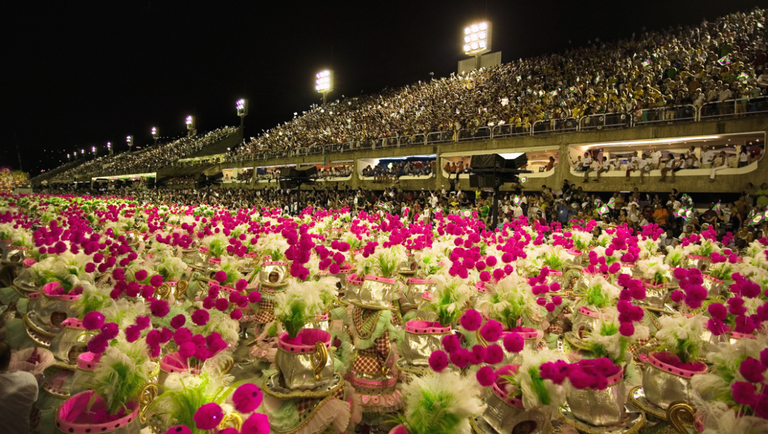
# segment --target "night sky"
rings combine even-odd
[[[596,39],[613,40],[628,37],[645,27],[650,30],[676,25],[691,25],[729,13],[768,5],[757,0],[699,1],[666,0],[620,1],[387,1],[383,2],[285,1],[137,1],[107,1],[17,2],[4,8],[1,107],[0,165],[19,169],[18,147],[23,169],[34,175],[59,165],[68,152],[97,145],[103,153],[109,140],[119,153],[127,149],[125,135],[133,134],[138,145],[151,143],[150,127],[157,126],[162,136],[174,137],[185,133],[184,117],[195,115],[199,132],[237,123],[234,102],[243,97],[250,99],[250,113],[245,122],[247,138],[286,120],[322,99],[314,90],[314,73],[328,67],[335,71],[335,89],[329,100],[401,86],[421,80],[450,75],[464,57],[461,51],[463,26],[483,18],[493,22],[493,51],[502,51],[502,62],[559,51]]]

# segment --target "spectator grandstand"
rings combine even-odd
[[[149,147],[136,151],[104,156],[83,163],[55,175],[54,179],[64,181],[70,180],[76,176],[106,176],[132,174],[154,172],[161,168],[172,164],[178,160],[201,150],[207,146],[217,143],[237,131],[236,127],[223,127],[201,135],[181,138],[166,144]]]
[[[734,13],[694,27],[679,27],[657,32],[645,32],[633,38],[616,42],[598,42],[562,53],[521,60],[491,68],[410,85],[397,89],[386,89],[377,94],[344,99],[311,109],[251,140],[236,150],[233,161],[326,152],[368,147],[463,140],[557,131],[571,131],[663,122],[688,121],[768,112],[765,31],[763,9],[756,9],[748,13]]]

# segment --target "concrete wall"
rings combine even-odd
[[[438,155],[438,171],[432,178],[413,180],[400,180],[399,187],[406,190],[437,189],[444,185],[448,188],[449,180],[444,177],[439,158],[443,153],[457,153],[477,151],[490,151],[543,147],[559,149],[561,158],[567,158],[570,144],[652,139],[671,137],[725,134],[768,131],[768,116],[753,116],[737,119],[615,129],[508,137],[490,140],[457,142],[430,145],[416,145],[330,154],[331,161],[369,158],[402,157],[412,155],[434,154]],[[656,171],[641,181],[637,172],[628,179],[615,173],[602,178],[601,182],[582,183],[582,175],[572,172],[567,161],[562,161],[551,174],[534,174],[523,188],[529,190],[540,190],[543,184],[558,189],[567,180],[580,186],[586,191],[626,191],[638,187],[645,192],[667,192],[673,187],[686,192],[741,192],[748,181],[758,186],[768,180],[768,161],[764,159],[748,170],[731,169],[718,173],[716,183],[709,183],[709,170],[698,176],[677,176],[675,183],[659,181],[660,172]],[[317,155],[223,164],[219,168],[238,167],[268,166],[316,162],[324,157]],[[382,189],[388,186],[363,180],[354,172],[351,181],[347,181],[351,188]],[[469,180],[463,176],[458,187],[469,190]],[[256,182],[252,188],[264,188],[268,184]]]

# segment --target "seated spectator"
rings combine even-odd
[[[11,359],[11,348],[4,342],[0,342],[0,415],[2,415],[3,433],[14,434],[30,434],[31,430],[31,419],[38,396],[38,382],[31,373],[22,371],[9,372],[9,366]]]

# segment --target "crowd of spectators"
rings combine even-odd
[[[236,127],[223,127],[201,135],[181,138],[166,144],[155,146],[150,146],[134,152],[127,152],[115,155],[108,155],[96,158],[57,175],[56,179],[69,182],[73,177],[86,175],[93,176],[107,176],[154,172],[200,150],[225,138],[236,131]]]
[[[183,176],[176,176],[168,178],[163,181],[165,185],[170,186],[182,185],[194,183],[195,179],[195,175],[187,175]]]
[[[609,224],[625,224],[636,230],[650,223],[656,224],[667,231],[666,238],[677,239],[682,232],[701,231],[712,225],[721,236],[731,231],[737,240],[742,239],[747,243],[768,234],[768,225],[758,217],[757,225],[753,221],[754,217],[764,215],[768,202],[768,183],[763,183],[758,190],[749,182],[736,201],[693,205],[690,201],[686,203],[684,195],[674,188],[667,194],[646,194],[635,188],[629,195],[617,192],[609,198],[601,198],[596,194],[589,194],[579,187],[566,181],[558,192],[544,186],[541,192],[508,194],[500,200],[500,221],[508,221],[523,216],[546,223],[557,221],[564,223],[574,219],[579,220],[594,219]],[[690,210],[688,214],[680,210]]]
[[[353,166],[350,164],[340,164],[338,165],[325,166],[318,169],[318,174],[317,174],[319,178],[345,178],[351,176],[353,171]]]
[[[649,174],[651,170],[660,170],[661,174],[660,181],[675,181],[675,173],[687,169],[710,169],[710,182],[714,182],[717,171],[722,169],[743,167],[761,159],[764,153],[764,146],[760,144],[749,150],[746,145],[740,146],[734,154],[730,149],[708,146],[702,146],[698,156],[696,146],[690,146],[685,153],[663,153],[655,147],[645,151],[636,151],[630,155],[618,155],[609,159],[598,150],[586,152],[575,160],[571,160],[571,167],[584,174],[583,181],[590,182],[590,174],[596,175],[592,181],[599,182],[601,174],[612,171],[623,171],[628,179],[632,172],[640,172],[642,182],[645,176]]]
[[[664,31],[644,32],[629,39],[615,42],[596,41],[585,46],[561,53],[520,60],[490,68],[414,84],[397,89],[385,89],[377,94],[342,99],[295,114],[294,118],[267,131],[236,150],[238,154],[258,153],[357,142],[389,137],[442,132],[454,137],[461,130],[475,131],[482,127],[506,124],[515,131],[528,131],[535,122],[543,121],[558,129],[571,120],[595,114],[625,114],[641,120],[656,118],[671,119],[681,114],[668,108],[683,105],[699,107],[712,102],[718,111],[747,112],[747,99],[766,95],[768,84],[766,65],[765,16],[763,8],[746,13],[735,13],[692,27],[676,27]]]
[[[362,177],[373,177],[375,183],[388,183],[397,181],[400,177],[409,176],[430,177],[434,172],[436,164],[436,159],[430,160],[408,160],[389,162],[381,162],[373,166],[369,165],[362,170]]]

